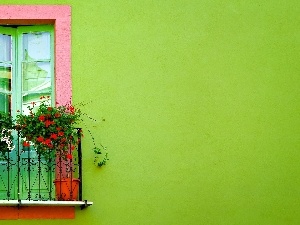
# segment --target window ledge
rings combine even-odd
[[[93,202],[87,201],[88,200],[80,201],[41,201],[23,200],[0,200],[0,206],[16,206],[20,207],[21,206],[78,206],[82,209],[87,207],[93,205]]]

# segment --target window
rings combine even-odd
[[[9,112],[14,116],[16,115],[18,110],[27,113],[27,106],[32,102],[38,102],[41,96],[51,96],[54,100],[54,64],[53,45],[54,41],[53,34],[53,26],[29,26],[7,27],[0,27],[0,52],[5,53],[0,55],[0,97],[1,95],[0,111]]]
[[[0,55],[0,111],[8,113],[15,117],[17,113],[28,114],[28,106],[33,102],[38,103],[41,96],[51,96],[52,101],[54,98],[54,64],[53,45],[54,41],[53,34],[53,25],[47,26],[24,26],[0,27],[0,52],[5,53]],[[27,149],[27,152],[23,150],[19,151],[20,147],[17,147],[9,153],[9,162],[3,159],[0,163],[1,172],[0,199],[37,199],[44,200],[53,198],[52,183],[54,172],[49,163],[44,160],[39,159],[33,148]],[[14,145],[19,146],[15,137],[15,141]],[[18,188],[18,181],[23,185]],[[16,166],[18,161],[20,166]],[[40,164],[40,167],[34,166]]]
[[[0,9],[1,43],[6,43],[5,46],[0,46],[0,54],[3,48],[9,50],[0,56],[0,111],[10,112],[15,116],[18,109],[26,111],[26,104],[34,100],[38,100],[39,96],[47,94],[51,96],[52,104],[58,103],[65,104],[70,101],[72,92],[71,87],[71,7],[67,5],[0,5]],[[20,206],[20,207],[1,207],[0,219],[67,218],[75,218],[75,213],[74,208],[69,206],[79,206],[84,207],[93,203],[89,202],[66,202],[66,204],[49,201],[31,201],[37,200],[50,199],[53,195],[49,189],[53,183],[54,176],[58,176],[57,171],[37,174],[40,165],[46,169],[48,165],[41,160],[39,161],[32,151],[26,151],[27,155],[23,154],[16,154],[12,156],[9,165],[5,162],[0,162],[0,181],[7,180],[8,186],[0,185],[0,206]],[[46,42],[45,46],[50,46],[50,49],[39,53],[30,53],[31,40],[37,39],[38,37]],[[12,168],[12,165],[18,165],[20,173],[15,170],[8,171],[4,168]],[[31,167],[23,167],[26,160],[32,162]],[[17,200],[2,200],[7,198],[8,195],[12,199],[19,199]],[[21,188],[19,190],[11,184],[13,183]],[[30,201],[28,195],[28,190],[30,186]],[[20,180],[17,180],[18,173]],[[37,210],[40,214],[35,214]],[[19,161],[16,157],[20,157]],[[29,171],[31,174],[29,178]]]
[[[6,25],[13,26],[23,25],[24,27],[30,25],[42,25],[51,24],[54,29],[54,38],[55,42],[53,51],[54,51],[55,60],[54,65],[54,81],[55,100],[61,104],[69,102],[72,90],[71,85],[71,7],[66,5],[0,5],[0,26]]]

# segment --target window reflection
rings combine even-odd
[[[0,34],[0,61],[4,62],[7,61],[11,61],[11,51],[12,39],[10,35],[8,35]]]
[[[50,33],[48,32],[37,32],[33,33],[23,34],[23,60],[27,61],[36,60],[45,60],[50,59],[50,44],[51,42],[50,37]],[[28,58],[28,55],[30,55],[30,58]]]
[[[0,63],[0,91],[3,92],[11,91],[11,77],[12,73],[11,72],[11,65],[7,64]]]
[[[32,108],[33,104],[35,108],[39,108],[38,107],[41,103],[43,100],[40,98],[43,96],[47,97],[48,95],[49,97],[49,101],[45,102],[48,103],[50,106],[51,104],[51,100],[50,93],[34,93],[30,94],[27,94],[23,96],[22,113],[27,115],[29,114],[29,110],[28,107]]]
[[[25,63],[25,61],[22,65],[23,75],[23,83],[22,88],[23,86],[23,91],[49,91],[51,88],[51,82],[50,63],[48,62],[31,62]]]
[[[11,111],[11,95],[7,94],[0,93],[0,102],[1,102],[0,106],[0,110],[1,112],[10,113]]]
[[[12,75],[11,70],[12,70],[11,66],[11,62],[12,40],[11,36],[9,35],[0,34],[0,111],[5,112],[11,112],[11,79]]]

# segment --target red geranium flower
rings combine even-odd
[[[51,139],[47,139],[42,143],[48,146],[52,144],[51,141]]]
[[[49,144],[45,144],[50,148],[54,148],[53,147],[52,143],[47,143]]]
[[[68,108],[72,115],[73,114],[75,113],[75,110],[74,106],[70,105],[72,106],[69,106]]]
[[[37,139],[38,142],[43,142],[44,140],[45,139],[41,136],[40,135]]]
[[[45,122],[45,126],[48,127],[53,124],[54,124],[54,121],[46,120]]]
[[[30,147],[30,143],[26,141],[24,141],[23,144],[24,147]]]
[[[46,120],[45,119],[45,117],[46,116],[43,115],[39,116],[39,120],[42,121]]]
[[[67,156],[66,157],[71,160],[73,158],[72,154],[67,154]]]
[[[56,139],[58,138],[57,134],[53,133],[50,135],[50,138],[55,140]]]
[[[64,132],[60,131],[59,133],[58,131],[58,136],[64,136]]]

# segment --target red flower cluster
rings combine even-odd
[[[55,122],[50,120],[46,120],[45,123],[44,121],[45,127],[49,127],[51,125],[55,124]]]
[[[49,105],[50,97],[46,97],[42,96],[39,104],[33,102],[31,106],[28,107],[29,111],[29,115],[18,114],[17,119],[17,126],[19,131],[21,135],[24,139],[23,146],[29,147],[31,143],[36,149],[36,150],[42,154],[46,154],[47,150],[55,150],[59,154],[63,154],[66,158],[71,159],[72,156],[71,151],[75,149],[75,145],[77,144],[77,136],[76,123],[79,119],[81,114],[80,110],[75,109],[75,107],[71,105],[53,107]],[[38,104],[38,107],[33,107]]]

